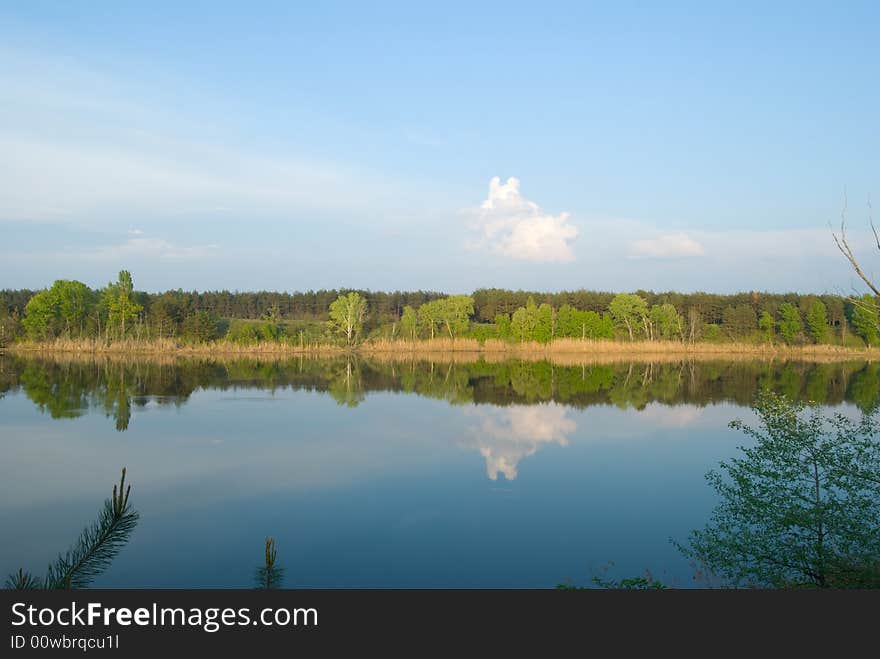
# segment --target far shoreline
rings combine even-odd
[[[707,359],[774,359],[812,361],[880,361],[880,348],[859,348],[822,344],[790,346],[783,344],[722,343],[662,341],[623,341],[560,339],[544,344],[532,342],[512,343],[496,340],[479,341],[467,338],[453,340],[441,339],[410,341],[366,341],[350,348],[331,344],[296,345],[274,341],[240,344],[222,340],[204,343],[184,343],[172,339],[105,341],[61,339],[49,342],[15,342],[0,349],[0,354],[28,355],[133,358],[170,357],[281,359],[287,357],[342,357],[348,355],[386,359],[429,358],[444,361],[452,358],[537,359],[636,361]]]

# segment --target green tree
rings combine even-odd
[[[819,344],[825,341],[827,334],[828,325],[827,310],[825,304],[820,300],[816,299],[809,305],[806,315],[806,322],[808,333],[815,343]]]
[[[724,310],[722,316],[722,324],[729,337],[734,340],[746,337],[756,328],[756,316],[754,308],[749,304],[739,304],[741,305],[728,306]]]
[[[151,300],[148,313],[150,331],[155,338],[175,337],[182,323],[184,314],[179,296],[172,292],[167,292]]]
[[[93,302],[93,292],[88,286],[81,282],[73,280],[63,280],[55,282],[53,288],[57,287],[57,292],[60,316],[65,325],[65,331],[68,335],[72,334],[83,335],[85,330],[85,323],[90,313]]]
[[[546,303],[539,305],[535,314],[535,324],[532,335],[532,339],[540,343],[549,343],[554,337],[555,316],[554,311],[550,305]]]
[[[635,339],[635,334],[644,326],[648,312],[648,307],[645,299],[636,294],[617,294],[609,304],[608,309],[616,325],[619,327],[625,328],[631,341]]]
[[[33,339],[48,339],[57,336],[59,328],[59,312],[56,296],[49,290],[44,290],[35,294],[28,302],[25,308],[25,315],[22,323],[28,336]]]
[[[230,324],[225,337],[226,340],[237,344],[248,345],[257,343],[260,339],[260,333],[254,323],[247,321],[235,321]]]
[[[759,329],[763,332],[765,340],[769,343],[772,344],[775,332],[776,322],[771,314],[767,311],[763,311],[759,319],[758,324]]]
[[[190,341],[199,342],[209,342],[219,337],[219,320],[212,312],[202,310],[186,317],[183,322],[181,328],[183,336]],[[254,330],[262,339],[269,339],[274,338],[270,331],[270,336],[261,333],[262,327],[255,327]]]
[[[416,339],[418,332],[418,318],[414,309],[410,306],[405,306],[400,319],[400,327],[401,335],[406,339],[412,341]]]
[[[68,336],[82,336],[85,332],[85,323],[90,313],[93,302],[93,292],[84,283],[73,280],[56,280],[50,289],[39,292],[29,301],[26,310],[25,326],[31,338],[51,338],[62,334]]]
[[[0,298],[0,347],[4,346],[18,337],[20,330],[21,323],[16,311],[10,311],[3,300]]]
[[[612,339],[614,336],[614,325],[613,320],[610,314],[605,313],[600,316],[597,312],[587,311],[585,315],[587,331],[586,338],[599,339]]]
[[[495,315],[495,322],[498,332],[500,339],[509,340],[512,338],[512,328],[510,315],[505,313]]]
[[[564,304],[557,310],[556,319],[557,335],[561,337],[580,337],[585,334],[585,329],[581,321],[582,313],[568,304]]]
[[[423,304],[418,308],[418,323],[420,327],[428,330],[431,339],[435,339],[435,331],[440,320],[441,311],[437,301],[431,301]]]
[[[124,337],[131,324],[142,310],[142,306],[133,299],[133,283],[131,275],[128,271],[123,270],[118,273],[117,283],[110,283],[105,289],[103,297],[103,304],[106,308],[108,316],[108,326],[117,329],[120,337]]]
[[[797,308],[790,303],[786,302],[780,306],[779,311],[780,319],[778,323],[779,332],[784,341],[789,344],[792,344],[803,329],[800,314]]]
[[[668,302],[661,305],[655,305],[651,308],[650,315],[650,321],[655,339],[674,340],[683,338],[683,320],[674,306]]]
[[[755,429],[737,420],[730,424],[756,441],[754,446],[741,448],[742,456],[720,463],[720,469],[709,472],[707,479],[720,499],[706,528],[692,532],[687,545],[676,545],[687,556],[735,586],[752,585],[778,587],[848,587],[879,586],[877,569],[880,564],[880,454],[876,435],[878,431],[876,415],[869,414],[856,421],[842,414],[824,417],[818,405],[811,408],[770,392],[761,392],[753,406],[761,424]]]
[[[538,326],[541,321],[540,313],[533,297],[530,296],[525,307],[519,307],[513,314],[511,318],[511,332],[514,339],[521,342],[536,340],[536,333]]]
[[[351,292],[346,295],[341,295],[330,305],[329,312],[330,317],[329,326],[344,337],[349,348],[355,344],[359,336],[366,318],[367,304],[365,299],[355,292]]]
[[[607,338],[613,338],[613,321],[609,315],[600,316],[596,311],[584,311],[576,309],[570,305],[564,303],[556,313],[555,332],[555,337],[562,337],[588,339]]]
[[[701,338],[705,325],[703,321],[703,315],[698,308],[692,306],[688,309],[687,316],[687,329],[688,339],[692,344],[700,338]]]
[[[875,345],[878,341],[878,309],[876,299],[873,295],[866,294],[853,302],[851,318],[851,323],[856,334],[862,338],[868,346]]]
[[[449,335],[450,339],[454,340],[456,336],[466,331],[468,327],[470,316],[474,313],[473,300],[470,296],[459,295],[457,296],[450,296],[432,303],[437,306],[437,315],[440,324],[445,327]]]

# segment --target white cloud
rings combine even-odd
[[[400,202],[401,190],[360,167],[287,151],[235,146],[240,137],[233,126],[224,127],[224,139],[217,139],[215,130],[199,128],[210,122],[203,116],[194,117],[152,97],[152,90],[91,72],[71,62],[45,61],[29,55],[12,53],[0,47],[0,221],[65,223],[77,226],[125,228],[124,222],[139,221],[139,217],[177,221],[220,215],[252,218],[289,219],[310,212],[350,211]]]
[[[632,258],[645,258],[670,259],[701,256],[705,254],[704,246],[685,233],[675,233],[662,235],[649,239],[641,239],[632,243],[630,253]]]
[[[192,216],[227,214],[289,217],[292,212],[308,209],[324,210],[357,208],[384,195],[387,190],[382,184],[374,184],[344,172],[292,159],[278,159],[233,152],[223,148],[182,142],[175,143],[164,153],[147,144],[116,145],[96,141],[88,144],[76,144],[62,139],[48,140],[4,134],[0,130],[0,175],[3,179],[0,201],[0,219],[64,222],[109,223],[118,225],[119,217],[132,212],[156,218],[185,219]]]
[[[568,436],[576,430],[576,422],[567,416],[567,407],[553,403],[543,405],[515,406],[504,408],[475,408],[466,410],[466,414],[476,417],[480,421],[471,428],[471,446],[477,448],[486,461],[487,476],[492,480],[497,480],[499,472],[509,481],[517,477],[519,462],[525,457],[532,455],[542,446],[554,443],[564,446],[568,446]]]
[[[128,231],[128,234],[136,236],[143,235],[144,233],[142,230],[138,229],[133,229]]]
[[[103,261],[123,261],[127,259],[158,259],[177,260],[184,259],[189,260],[203,258],[212,254],[218,249],[218,245],[214,244],[195,246],[182,246],[162,239],[137,237],[131,238],[119,245],[105,246],[85,254],[86,258]]]
[[[816,258],[829,257],[841,264],[841,257],[833,242],[830,230],[823,228],[793,228],[784,230],[779,229],[757,230],[733,230],[709,231],[697,233],[700,243],[705,245],[707,254],[713,257],[744,261],[749,258],[794,259],[808,259],[813,262]],[[862,230],[852,233],[860,245],[873,246],[873,242],[866,243],[870,238],[870,231]]]
[[[194,245],[182,245],[160,238],[142,237],[143,231],[135,237],[131,237],[119,244],[90,247],[70,247],[32,252],[0,252],[0,261],[7,262],[18,266],[32,262],[36,259],[57,264],[64,263],[68,268],[75,267],[83,263],[108,263],[114,266],[157,261],[192,261],[220,255],[220,247],[216,244]],[[224,253],[224,258],[228,258],[229,253]]]
[[[546,213],[535,203],[524,198],[520,192],[520,181],[512,176],[503,185],[499,177],[493,177],[490,182],[488,198],[483,202],[477,212],[478,217],[472,228],[480,233],[480,237],[470,243],[474,248],[487,248],[492,251],[514,259],[538,262],[567,262],[575,260],[569,242],[578,235],[578,229],[569,222],[569,214],[565,212],[555,216]]]
[[[689,405],[668,406],[657,403],[653,403],[646,406],[639,414],[640,417],[646,419],[653,425],[664,428],[683,428],[695,425],[699,422],[703,415],[704,409],[695,406]]]

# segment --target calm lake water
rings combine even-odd
[[[860,363],[826,364],[743,362],[575,364],[341,360],[237,361],[66,361],[0,357],[0,570],[5,574],[22,567],[40,574],[95,516],[125,465],[132,485],[132,502],[142,517],[132,539],[95,587],[251,587],[266,536],[275,536],[288,587],[548,587],[567,580],[583,585],[614,561],[606,576],[625,577],[650,572],[665,583],[691,586],[693,571],[669,541],[705,524],[715,499],[703,476],[722,459],[733,456],[748,438],[726,426],[731,419],[755,420],[747,406],[761,387],[835,407],[868,408],[880,394],[880,365]]]

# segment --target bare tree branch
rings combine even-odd
[[[873,221],[872,208],[870,201],[868,203],[869,221],[872,231],[874,235],[876,244],[880,251],[880,235],[878,235],[878,231]]]
[[[850,263],[856,273],[869,288],[873,291],[875,295],[880,296],[880,290],[868,277],[862,270],[851,248],[848,243],[846,235],[846,227],[847,197],[845,192],[844,197],[844,202],[841,213],[840,237],[832,229],[832,236],[836,245],[843,255]],[[879,249],[880,249],[880,238],[870,215],[870,202],[869,204],[869,217],[872,229]]]

